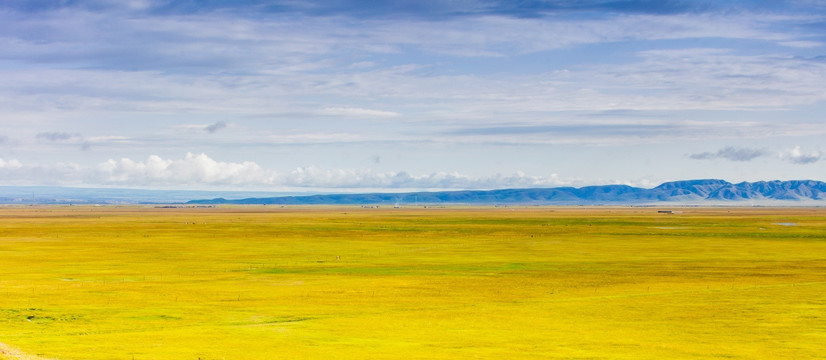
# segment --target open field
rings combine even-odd
[[[0,359],[254,359],[295,358],[378,359],[651,358],[823,358],[826,350],[826,208],[684,208],[680,214],[659,214],[656,208],[560,208],[410,209],[232,207],[211,209],[160,209],[136,207],[66,207],[0,207]]]

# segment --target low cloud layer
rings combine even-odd
[[[760,157],[766,156],[770,153],[764,149],[737,148],[729,146],[721,149],[715,152],[707,152],[690,154],[689,158],[697,160],[702,160],[723,159],[731,161],[742,161],[740,162],[750,161]]]
[[[12,184],[25,184],[25,179],[35,174],[42,176],[48,175],[56,181],[52,185],[71,185],[80,182],[88,185],[138,187],[219,187],[293,189],[484,189],[518,187],[536,187],[568,185],[556,175],[546,176],[533,176],[520,172],[509,175],[498,174],[482,177],[475,177],[453,172],[439,172],[421,175],[416,175],[405,172],[375,172],[369,169],[326,169],[315,167],[302,167],[283,173],[262,167],[254,162],[224,162],[215,160],[205,154],[188,153],[181,159],[167,159],[154,155],[140,161],[127,158],[107,160],[93,168],[86,168],[72,164],[58,164],[50,167],[28,166],[16,160],[5,160],[0,157],[0,174]]]
[[[87,172],[81,167],[76,164],[58,163],[46,166],[38,165],[28,165],[16,159],[8,159],[0,158],[0,177],[3,181],[3,185],[32,185],[31,179],[38,179],[37,185],[78,185],[82,183],[83,177]]]
[[[407,172],[393,172],[377,173],[367,169],[363,170],[339,169],[332,170],[311,167],[296,169],[278,178],[282,185],[292,187],[332,188],[419,189],[484,189],[518,187],[533,187],[556,186],[565,184],[555,175],[548,177],[530,176],[520,172],[510,175],[497,174],[485,177],[473,177],[454,172],[440,172],[422,175],[414,175]]]
[[[794,148],[786,150],[780,154],[780,158],[795,164],[808,164],[820,161],[823,157],[823,153],[816,151],[805,153],[801,150],[800,146],[795,146]]]

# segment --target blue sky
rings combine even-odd
[[[807,179],[826,180],[826,9],[826,1],[484,1],[480,0],[408,1],[114,1],[109,0],[11,1],[0,3],[0,184],[5,185],[44,185],[288,191],[351,191],[576,186],[619,183],[646,187],[673,180],[711,178],[739,181]]]

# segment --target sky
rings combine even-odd
[[[713,178],[732,182],[826,178],[826,0],[781,1],[445,0],[394,1],[314,0],[237,1],[87,0],[7,0],[0,3],[0,185],[44,185],[162,189],[373,192],[380,191],[518,188],[621,184],[650,188],[666,181]]]

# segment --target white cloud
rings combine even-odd
[[[805,153],[801,150],[800,146],[795,146],[794,148],[788,149],[780,153],[780,158],[795,164],[808,164],[816,162],[822,160],[823,155],[820,151],[814,151],[809,153]]]
[[[98,166],[96,176],[99,181],[108,184],[120,184],[134,186],[149,186],[158,185],[162,186],[203,185],[209,186],[220,185],[234,185],[243,186],[272,184],[276,175],[273,171],[264,169],[254,162],[233,163],[216,161],[204,154],[197,154],[187,153],[183,159],[164,159],[156,155],[149,156],[145,161],[137,161],[127,158],[116,160],[110,159]]]

